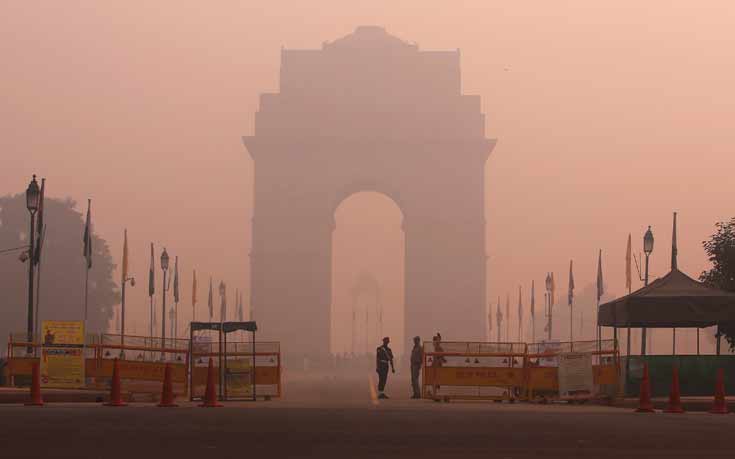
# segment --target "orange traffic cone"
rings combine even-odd
[[[215,380],[216,376],[215,369],[213,364],[213,360],[210,356],[208,366],[208,371],[205,395],[203,403],[198,406],[203,407],[222,407],[222,404],[218,403],[217,398],[215,384]]]
[[[40,362],[34,362],[32,366],[32,380],[30,394],[30,401],[24,405],[28,406],[42,406],[44,405],[41,394],[40,383]]]
[[[726,414],[729,412],[725,398],[724,377],[724,372],[722,368],[719,368],[717,372],[717,376],[713,407],[709,412],[713,414]]]
[[[120,376],[119,363],[117,358],[115,358],[113,364],[113,372],[111,385],[110,400],[105,406],[119,407],[128,406],[122,399],[121,392],[121,380]]]
[[[643,374],[643,378],[641,382],[640,389],[639,407],[634,411],[641,413],[651,413],[655,412],[652,405],[650,389],[650,383],[649,376],[648,367],[647,363],[644,363]]]
[[[173,391],[172,374],[172,370],[169,363],[166,363],[164,371],[164,378],[162,388],[162,392],[160,402],[157,406],[160,407],[177,407],[178,405],[174,403],[175,397]]]
[[[683,413],[685,412],[681,404],[680,395],[679,374],[677,366],[674,366],[673,369],[671,390],[670,393],[668,406],[666,410],[663,411],[666,413]]]

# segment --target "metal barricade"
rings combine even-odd
[[[435,340],[423,344],[424,355],[422,396],[429,399],[440,400],[461,399],[474,400],[516,400],[521,393],[524,381],[524,368],[526,357],[526,343],[444,342]]]

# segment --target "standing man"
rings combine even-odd
[[[383,337],[383,344],[376,349],[376,371],[379,377],[378,391],[379,391],[378,399],[388,399],[384,392],[388,374],[389,365],[393,373],[395,373],[392,350],[388,346],[390,341],[389,337]]]
[[[412,399],[421,399],[421,394],[419,382],[419,377],[423,362],[423,350],[421,344],[421,339],[419,336],[415,336],[413,340],[414,344],[411,354],[410,360],[411,368],[411,380],[413,392]]]

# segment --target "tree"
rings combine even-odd
[[[718,222],[716,225],[716,231],[709,240],[703,242],[703,246],[712,265],[711,269],[703,272],[700,277],[701,281],[713,287],[728,291],[735,291],[735,217],[728,222]],[[735,323],[720,324],[719,328],[720,332],[724,335],[729,345],[731,350],[735,350]]]
[[[53,199],[46,196],[43,220],[47,228],[41,261],[40,310],[40,320],[83,320],[84,300],[85,264],[83,256],[83,241],[84,223],[82,214],[75,209],[76,203],[69,198],[65,200]],[[20,252],[0,253],[0,341],[7,339],[10,333],[24,332],[26,328],[27,312],[27,291],[28,261],[21,263],[18,256]],[[96,333],[107,329],[107,325],[113,314],[113,306],[119,303],[118,287],[113,280],[114,265],[107,243],[93,233],[93,266],[89,273],[89,306],[87,328],[88,333]],[[0,197],[0,249],[28,245],[29,214],[26,208],[25,194]]]

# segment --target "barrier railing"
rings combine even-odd
[[[614,340],[606,340],[599,343],[595,341],[532,343],[425,342],[423,346],[424,354],[422,393],[424,398],[439,400],[461,399],[490,400],[580,400],[603,396],[617,396],[620,386],[620,364],[618,351]]]
[[[467,399],[514,400],[521,394],[524,381],[524,369],[527,350],[525,343],[433,342],[424,342],[423,397],[436,400]]]
[[[524,397],[530,400],[552,400],[556,399],[567,400],[581,400],[603,396],[615,397],[620,389],[620,359],[615,340],[602,340],[601,342],[592,341],[534,343],[528,345],[527,366]],[[573,364],[574,370],[568,370]]]
[[[85,389],[107,389],[112,376],[113,360],[118,357],[123,392],[160,394],[166,362],[171,365],[174,394],[180,395],[201,396],[206,385],[208,357],[212,357],[217,367],[220,361],[217,343],[195,342],[191,359],[189,358],[190,348],[188,339],[166,339],[164,344],[160,338],[138,336],[106,334],[90,335],[86,335],[85,352]],[[276,342],[256,342],[254,350],[251,342],[227,342],[227,366],[232,370],[225,373],[226,388],[234,396],[249,389],[240,376],[246,373],[245,369],[253,369],[254,387],[258,397],[280,397],[282,393],[280,344]],[[8,342],[8,359],[4,369],[10,386],[15,385],[17,377],[30,378],[33,363],[39,361],[41,343],[27,343],[25,333],[12,333]],[[189,389],[190,376],[192,386],[191,394]],[[190,372],[190,362],[194,363]]]
[[[227,348],[220,354],[219,343],[207,342],[195,342],[192,351],[191,393],[189,397],[193,400],[202,398],[206,387],[208,364],[211,357],[216,370],[215,384],[219,387],[220,376],[224,378],[222,398],[242,398],[254,395],[260,398],[273,398],[282,396],[280,342],[256,342],[254,350],[250,342],[227,342]],[[223,361],[226,355],[227,361]]]

